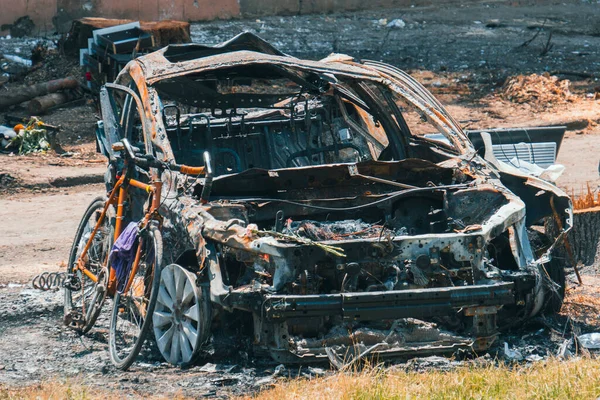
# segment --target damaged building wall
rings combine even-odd
[[[57,12],[57,0],[0,0],[0,30],[0,35],[9,33],[9,27],[5,26],[12,24],[19,18],[24,16],[28,16],[34,21],[36,28],[42,31],[49,31],[53,30],[53,18]]]
[[[404,7],[445,3],[459,3],[457,0],[377,0],[366,2],[358,0],[221,0],[216,2],[207,0],[148,0],[142,1],[132,0],[0,0],[0,26],[5,26],[0,32],[1,36],[9,33],[8,25],[13,24],[19,17],[28,16],[34,21],[36,28],[34,34],[56,31],[68,32],[72,20],[85,17],[121,18],[148,21],[170,19],[189,21],[198,21],[272,15],[291,15],[395,7]],[[510,3],[519,4],[535,4],[554,3],[554,0],[518,0]],[[481,0],[467,0],[460,3],[481,3]]]

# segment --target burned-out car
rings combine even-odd
[[[251,336],[255,354],[268,354],[280,362],[327,360],[337,363],[350,356],[402,357],[489,348],[499,328],[560,307],[564,290],[564,266],[551,258],[552,251],[571,226],[572,212],[569,197],[551,183],[525,174],[496,160],[491,152],[478,154],[459,125],[427,90],[400,69],[378,62],[356,60],[344,55],[332,55],[320,61],[302,60],[283,54],[258,37],[246,32],[218,46],[173,45],[130,62],[113,83],[101,90],[104,129],[99,138],[100,149],[110,156],[110,142],[123,137],[163,161],[202,166],[204,151],[212,156],[212,177],[190,177],[168,170],[163,173],[161,216],[164,245],[161,287],[153,317],[153,330],[161,353],[172,364],[188,364],[218,329],[221,334],[236,323]],[[552,217],[561,228],[557,237],[546,237],[542,228],[544,219]],[[445,141],[431,139],[427,134],[443,133]],[[127,202],[134,215],[136,199]],[[114,179],[114,170],[108,169],[107,181]]]

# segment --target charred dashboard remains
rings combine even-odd
[[[478,155],[457,123],[421,85],[394,67],[338,55],[316,62],[286,56],[251,34],[243,34],[219,46],[171,46],[133,61],[121,74],[110,97],[119,118],[104,118],[105,131],[110,142],[111,126],[119,126],[128,138],[163,160],[201,166],[203,152],[209,151],[214,163],[214,177],[195,179],[167,171],[164,203],[162,209],[166,261],[192,274],[205,304],[200,319],[190,325],[205,343],[214,320],[231,311],[251,313],[255,347],[284,362],[328,358],[335,363],[348,354],[392,357],[455,351],[459,348],[485,349],[493,342],[500,319],[516,320],[540,313],[559,290],[561,265],[551,262],[552,249],[561,236],[533,242],[532,237],[542,235],[537,226],[546,217],[560,218],[566,231],[570,226],[570,200],[559,189],[537,178],[520,175]],[[450,145],[427,139],[422,133],[444,133]],[[173,343],[163,340],[162,352],[172,362]],[[158,339],[166,332],[154,329]]]

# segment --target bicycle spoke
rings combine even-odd
[[[86,211],[79,226],[69,258],[69,274],[74,274],[73,285],[81,284],[81,289],[71,290],[65,286],[65,322],[79,330],[86,332],[92,327],[101,311],[106,294],[102,288],[106,283],[101,277],[101,272],[106,264],[112,244],[112,227],[110,217],[104,217],[94,235],[94,230],[102,214],[105,204],[105,199],[99,198],[93,201]],[[79,265],[97,277],[97,282],[95,282],[78,269]],[[89,247],[84,255],[83,251],[89,242]]]
[[[158,288],[153,281],[157,260],[162,254],[162,248],[156,249],[157,243],[161,244],[160,233],[156,230],[140,239],[141,252],[139,265],[132,267],[133,276],[127,277],[132,282],[130,288],[124,293],[115,295],[115,304],[111,321],[109,346],[111,359],[116,366],[121,369],[127,369],[133,362],[142,348],[152,318],[156,319],[156,324],[164,328],[168,327],[170,322],[166,305],[164,314],[153,317],[154,306],[159,296],[163,303],[172,304],[170,293],[165,289],[158,295]],[[164,341],[171,340],[172,333],[167,330],[158,346],[165,346]],[[120,305],[116,304],[117,299],[121,300]]]

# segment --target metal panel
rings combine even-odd
[[[333,315],[340,315],[349,320],[367,320],[390,319],[413,317],[420,318],[448,314],[459,308],[509,304],[514,302],[513,283],[503,282],[498,284],[488,285],[476,285],[460,287],[450,287],[423,289],[401,290],[381,292],[347,293],[320,295],[267,295],[263,304],[265,317],[276,320],[291,318]]]
[[[522,143],[512,144],[492,145],[493,152],[497,159],[513,165],[518,168],[519,166],[518,162],[511,162],[515,157],[519,160],[535,164],[542,168],[546,168],[555,163],[556,159],[556,148],[557,146],[555,142],[548,142],[544,143]]]
[[[498,160],[511,164],[511,160],[516,157],[520,160],[535,164],[542,168],[546,168],[555,163],[557,154],[557,142],[507,143],[502,144],[492,144],[493,153]],[[443,135],[439,134],[427,134],[423,136],[430,140],[438,141],[446,144],[450,144],[449,140]],[[515,168],[519,165],[515,163]]]

